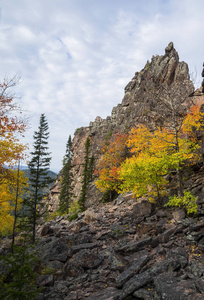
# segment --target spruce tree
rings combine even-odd
[[[38,131],[34,131],[34,142],[33,146],[34,150],[31,154],[32,156],[31,160],[28,165],[30,173],[30,182],[29,186],[30,192],[29,198],[25,199],[25,204],[28,209],[28,217],[29,223],[32,228],[32,238],[33,244],[35,241],[35,235],[36,223],[38,219],[42,216],[41,212],[44,205],[42,202],[44,195],[43,189],[49,186],[49,185],[53,180],[48,174],[51,159],[48,145],[49,131],[48,133],[49,126],[44,114],[41,114],[39,128],[38,126]]]
[[[85,149],[84,162],[83,166],[84,166],[82,174],[83,178],[82,179],[82,186],[80,196],[78,201],[80,209],[80,211],[84,211],[85,209],[85,202],[87,194],[87,191],[88,185],[92,177],[93,169],[93,156],[90,157],[90,150],[91,142],[89,136],[86,140],[85,145]]]
[[[25,242],[24,238],[21,236],[24,242],[20,245],[14,245],[14,253],[9,253],[1,257],[1,267],[3,267],[3,271],[5,268],[4,274],[0,276],[0,299],[23,300],[36,299],[36,295],[38,294],[39,290],[37,289],[35,268],[37,267],[38,259],[35,252],[31,251],[31,249]]]
[[[59,208],[58,211],[62,214],[67,213],[68,215],[70,205],[72,200],[74,196],[73,192],[73,188],[72,184],[73,182],[72,163],[72,158],[73,154],[72,149],[72,140],[70,135],[66,145],[66,153],[63,159],[63,165],[61,177],[62,177],[61,182],[61,188]]]

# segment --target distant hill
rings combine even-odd
[[[22,169],[20,170],[24,172],[26,177],[30,178],[30,172],[28,168],[29,167],[25,168],[20,168]],[[56,179],[57,178],[57,174],[54,172],[50,170],[49,169],[48,174],[51,178]]]
[[[47,193],[52,185],[53,185],[55,180],[56,180],[57,176],[58,175],[54,172],[50,170],[49,169],[48,174],[53,180],[53,183],[49,184],[49,187],[48,188],[44,188],[43,191],[43,193]],[[30,171],[27,166],[26,169],[21,168],[21,171],[23,171],[25,175],[25,178],[26,176],[29,180],[30,178]]]

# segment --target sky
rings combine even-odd
[[[124,89],[135,73],[141,70],[153,55],[164,55],[166,46],[172,41],[181,61],[185,61],[188,66],[196,87],[200,87],[202,80],[201,74],[204,57],[204,0],[57,0],[0,0],[0,83],[5,77],[10,78],[16,75],[20,76],[20,81],[13,91],[22,105],[24,113],[30,118],[23,143],[28,143],[32,152],[34,130],[38,130],[40,115],[44,113],[49,125],[49,149],[52,154],[51,169],[58,172],[62,166],[62,160],[66,149],[66,145],[69,135],[73,137],[76,129],[83,126],[88,126],[98,115],[104,119],[111,114],[112,108],[121,102],[124,95]]]

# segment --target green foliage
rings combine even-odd
[[[78,134],[81,128],[77,128],[74,133],[75,135]]]
[[[73,182],[72,163],[72,155],[73,157],[72,148],[72,140],[70,135],[67,143],[66,146],[66,153],[63,160],[63,164],[61,180],[61,191],[60,196],[59,209],[58,210],[60,214],[65,214],[69,212],[69,208],[71,201],[74,197],[73,190]]]
[[[55,219],[59,216],[61,216],[61,213],[57,212],[59,211],[55,211],[51,213],[47,212],[46,216],[44,216],[44,220],[47,222],[48,222]]]
[[[84,166],[82,174],[83,179],[82,180],[82,186],[80,196],[78,201],[80,209],[80,211],[84,211],[85,209],[85,203],[87,192],[88,185],[92,177],[93,169],[93,165],[94,161],[93,157],[94,156],[90,157],[90,150],[91,142],[89,136],[86,140],[85,145],[85,149],[84,162],[83,166]]]
[[[166,205],[165,203],[165,207],[181,207],[185,209],[188,215],[191,214],[196,214],[197,212],[198,207],[196,202],[197,200],[198,199],[194,196],[188,191],[184,191],[184,195],[181,197],[177,197],[179,196],[175,195],[171,197],[169,197],[169,201]]]
[[[73,201],[70,206],[69,211],[69,215],[68,220],[70,221],[75,220],[78,216],[79,211],[80,213],[80,206],[78,202],[79,201]]]
[[[28,253],[27,246],[23,245],[19,246],[14,246],[14,254],[9,253],[8,255],[1,257],[4,264],[6,268],[6,272],[4,274],[0,279],[1,283],[0,292],[0,299],[5,300],[5,299],[12,300],[20,300],[29,299],[27,300],[33,299],[38,293],[37,287],[35,283],[35,279],[36,275],[34,271],[34,267],[38,259],[34,253]]]
[[[44,267],[43,267],[41,271],[41,275],[46,275],[53,274],[57,271],[55,269],[47,266],[46,266]]]
[[[71,215],[79,212],[80,211],[80,207],[78,201],[73,201],[70,206],[69,210],[69,214]]]
[[[102,198],[102,202],[105,203],[110,202],[117,198],[118,194],[115,190],[106,190],[103,194]]]
[[[77,219],[78,215],[78,213],[75,213],[71,215],[68,217],[68,219],[70,222],[76,219]]]
[[[113,132],[114,131],[111,131],[106,135],[105,139],[105,143],[104,141],[105,145],[109,145],[111,136],[112,136]]]

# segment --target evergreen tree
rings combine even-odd
[[[37,275],[34,271],[38,260],[36,254],[32,251],[28,251],[28,246],[23,237],[23,243],[19,246],[14,245],[14,253],[9,253],[6,255],[1,257],[1,261],[2,265],[5,270],[3,274],[0,277],[0,299],[23,300],[35,299],[35,297],[38,293],[37,286],[35,280]],[[29,250],[31,249],[29,246]]]
[[[83,177],[82,182],[82,187],[79,199],[78,201],[81,212],[82,211],[86,210],[85,209],[84,205],[85,203],[87,192],[88,185],[92,177],[93,169],[93,163],[94,159],[93,156],[89,157],[90,153],[90,139],[89,136],[86,140],[85,145],[85,151],[84,162],[83,166],[84,166],[82,174]]]
[[[31,152],[32,158],[28,165],[30,173],[30,186],[29,184],[30,191],[30,195],[25,201],[25,205],[28,209],[28,221],[32,228],[32,238],[33,244],[35,241],[35,234],[36,222],[39,217],[42,216],[42,210],[43,206],[42,200],[44,196],[43,189],[49,186],[49,185],[53,180],[48,174],[51,159],[49,150],[48,145],[49,131],[48,133],[49,126],[44,114],[41,114],[39,128],[38,126],[38,131],[34,132],[34,144],[33,146],[35,151]]]
[[[61,183],[61,187],[60,200],[59,207],[58,211],[62,214],[67,213],[69,212],[69,208],[70,206],[71,200],[74,196],[73,192],[73,188],[72,184],[73,182],[72,163],[71,165],[73,153],[72,150],[72,140],[70,135],[66,145],[66,153],[63,160],[62,176]]]

